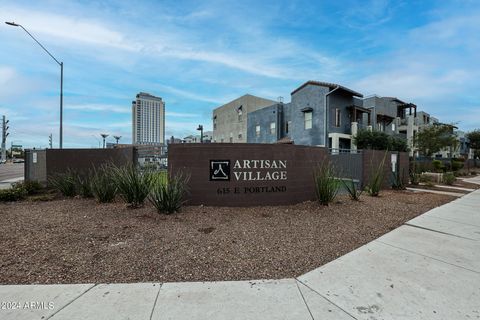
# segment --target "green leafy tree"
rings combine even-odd
[[[414,139],[414,143],[419,152],[423,155],[429,157],[445,148],[451,147],[455,144],[456,138],[453,131],[455,127],[450,124],[434,124],[434,125],[426,127],[418,131]]]
[[[469,132],[466,136],[469,140],[470,148],[474,150],[474,151],[475,167],[476,165],[476,158],[479,157],[480,157],[480,129],[476,129],[476,130]]]
[[[354,137],[354,142],[358,149],[388,150],[393,151],[398,151],[403,152],[408,151],[408,146],[406,140],[398,137],[391,136],[383,132],[379,131],[361,130]]]

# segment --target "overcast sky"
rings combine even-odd
[[[97,147],[101,132],[123,136],[120,142],[131,143],[131,102],[140,90],[162,97],[166,102],[166,137],[173,135],[181,137],[194,133],[198,123],[211,130],[211,109],[246,93],[276,100],[280,96],[290,102],[290,92],[309,79],[338,83],[367,95],[395,96],[418,105],[419,110],[427,111],[444,122],[456,122],[460,128],[467,131],[480,127],[480,3],[476,1],[390,1],[384,0],[362,1],[181,1],[66,1],[10,1],[0,0],[0,115],[5,114],[11,120],[9,141],[29,147],[47,147],[49,134],[53,133],[54,145],[58,145],[59,103],[59,67],[22,29],[5,25],[3,21],[14,21],[23,25],[43,43],[64,64],[64,147]]]

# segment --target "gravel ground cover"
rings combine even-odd
[[[320,266],[366,243],[399,226],[408,220],[432,208],[450,201],[455,197],[424,193],[414,193],[406,191],[383,191],[381,197],[375,198],[364,195],[361,202],[353,202],[346,196],[339,196],[336,202],[328,207],[321,206],[314,202],[307,202],[293,206],[240,208],[188,206],[180,213],[168,216],[158,215],[150,205],[137,209],[127,209],[123,203],[99,204],[92,200],[72,199],[38,202],[25,201],[20,203],[0,204],[0,284],[132,282],[234,280],[294,277]]]

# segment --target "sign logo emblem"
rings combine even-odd
[[[230,160],[210,160],[210,181],[218,181],[216,180],[225,181],[229,181],[230,179]]]

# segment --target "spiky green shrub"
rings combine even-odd
[[[91,182],[92,178],[92,173],[93,172],[89,171],[83,174],[76,174],[75,178],[77,193],[84,198],[90,198],[94,196],[92,190]]]
[[[398,172],[393,172],[392,175],[392,189],[399,190],[405,190],[406,188],[406,187],[403,181],[402,175],[397,171]]]
[[[156,174],[151,186],[151,191],[148,199],[152,203],[159,213],[171,214],[179,211],[185,202],[185,196],[187,192],[187,185],[190,177],[180,172],[176,176],[169,177],[165,172],[161,172]]]
[[[340,188],[340,181],[336,176],[335,171],[331,163],[326,161],[316,168],[314,172],[314,178],[315,188],[317,199],[320,204],[327,206],[334,200]]]
[[[363,192],[364,191],[360,188],[357,188],[355,181],[352,179],[341,179],[343,185],[345,189],[349,194],[350,198],[355,201],[359,201],[360,199],[360,197]]]
[[[104,165],[98,169],[94,169],[92,174],[91,181],[91,190],[94,196],[98,202],[102,203],[106,203],[111,202],[115,199],[117,192],[117,188],[115,180],[112,173],[111,167]]]
[[[410,184],[414,185],[418,185],[420,181],[419,182],[420,176],[420,174],[416,173],[415,170],[410,170],[409,175],[410,180]]]
[[[451,172],[446,172],[448,173],[444,173],[442,178],[442,182],[447,185],[453,185],[453,184],[456,180],[456,179],[455,175]]]
[[[121,167],[112,167],[112,173],[118,189],[118,191],[123,200],[130,206],[134,208],[142,205],[149,194],[152,183],[155,176],[152,170],[148,169],[142,171],[134,165],[129,165]]]
[[[371,174],[369,178],[365,187],[365,189],[370,196],[379,196],[382,186],[384,178],[384,168],[386,156],[386,152],[384,157],[376,169],[372,164],[371,167]]]
[[[64,196],[69,197],[73,197],[77,194],[76,185],[76,175],[72,170],[67,170],[66,172],[53,175],[48,181],[51,186],[58,191]]]

